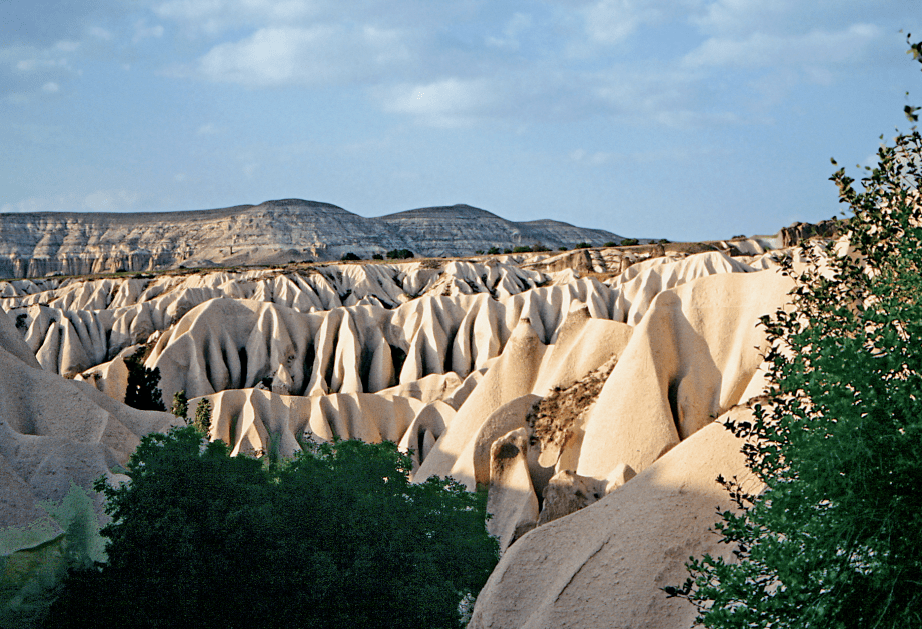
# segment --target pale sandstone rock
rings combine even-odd
[[[488,485],[491,481],[491,453],[493,444],[504,435],[520,428],[527,429],[527,416],[534,404],[540,400],[540,396],[529,394],[515,399],[499,407],[484,421],[473,440],[473,456],[474,480],[477,485]]]
[[[606,483],[597,479],[577,475],[573,470],[560,470],[550,479],[542,494],[543,502],[537,525],[543,525],[586,507],[602,498],[606,492]]]
[[[36,515],[35,505],[42,500],[61,500],[68,490],[72,481],[88,490],[99,475],[115,481],[120,478],[110,470],[125,463],[142,436],[153,431],[164,431],[177,422],[170,414],[132,409],[119,403],[85,383],[65,380],[54,374],[36,368],[6,350],[6,342],[0,339],[0,449],[2,481],[0,485],[0,502],[20,511],[3,515],[0,521],[5,524],[22,524]],[[101,502],[96,499],[97,514],[102,514]]]
[[[731,507],[726,491],[714,481],[719,474],[751,481],[740,450],[741,443],[720,423],[713,423],[690,437],[626,484],[584,509],[535,529],[508,548],[477,600],[470,629],[550,629],[610,627],[627,628],[678,629],[692,626],[696,613],[694,607],[680,599],[668,599],[660,587],[682,584],[688,575],[684,564],[690,556],[728,556],[729,547],[718,543],[719,537],[709,531],[715,521],[715,507]]]
[[[487,523],[488,531],[499,539],[501,553],[505,552],[514,542],[536,526],[538,518],[538,501],[532,484],[528,463],[528,434],[524,428],[519,428],[500,437],[493,442],[490,452],[490,476],[491,480],[488,498],[487,511],[493,516]]]
[[[29,366],[38,369],[40,366],[33,352],[23,339],[23,336],[17,328],[13,321],[5,312],[0,311],[0,347],[2,347],[8,352]]]
[[[577,471],[581,475],[603,479],[619,461],[640,472],[677,444],[738,402],[761,362],[760,349],[767,349],[763,331],[756,324],[760,316],[772,312],[786,303],[792,284],[790,279],[772,270],[758,273],[728,273],[705,277],[659,294],[645,317],[637,327],[601,393],[595,408],[587,419]]]
[[[474,464],[475,438],[484,422],[496,408],[531,392],[538,367],[543,359],[547,346],[542,343],[535,332],[529,319],[522,318],[501,357],[458,411],[457,415],[418,470],[419,477],[426,478],[431,475],[450,476],[467,485],[473,491],[476,487]]]

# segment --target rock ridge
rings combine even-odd
[[[123,271],[142,272],[173,268],[273,264],[308,261],[336,260],[349,251],[365,259],[395,249],[408,249],[424,257],[454,257],[472,255],[478,250],[540,244],[553,249],[585,242],[596,245],[621,240],[620,236],[603,230],[585,229],[554,221],[513,222],[481,209],[460,205],[416,209],[375,218],[363,217],[331,204],[297,199],[285,199],[219,209],[157,213],[77,213],[57,212],[0,214],[0,277],[13,278],[39,277],[56,274],[75,275]]]

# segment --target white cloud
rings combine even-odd
[[[193,32],[200,31],[213,36],[238,26],[283,26],[298,23],[316,14],[318,2],[311,0],[169,0],[155,5],[154,12],[160,18],[174,20]]]
[[[615,44],[625,40],[643,25],[656,22],[662,19],[663,11],[653,2],[642,0],[600,0],[585,10],[584,15],[586,32],[593,41],[604,44]]]
[[[583,149],[576,149],[569,154],[570,160],[578,164],[589,166],[600,166],[610,161],[613,157],[612,153],[603,151],[589,152]]]
[[[873,44],[881,38],[882,34],[880,27],[868,24],[855,24],[843,30],[832,32],[821,30],[813,30],[803,35],[769,35],[759,32],[750,33],[745,39],[710,38],[699,47],[686,55],[682,64],[691,67],[713,66],[720,67],[759,68],[786,66],[818,69],[853,62],[862,58]]]
[[[424,124],[439,127],[453,127],[469,125],[499,104],[495,87],[487,79],[461,79],[453,77],[426,84],[404,85],[391,88],[382,96],[384,111],[411,115]]]
[[[92,26],[87,30],[87,34],[96,39],[102,41],[110,41],[114,39],[114,35],[108,30],[99,26]]]
[[[491,47],[503,49],[517,50],[521,47],[520,35],[532,27],[533,20],[530,15],[516,12],[509,20],[504,28],[502,37],[489,36],[486,40],[486,44]]]
[[[203,136],[216,135],[220,133],[220,130],[212,123],[206,123],[198,128],[196,131],[196,136]]]
[[[165,30],[163,26],[158,24],[152,26],[148,26],[145,20],[138,20],[134,26],[134,35],[132,39],[132,43],[137,43],[146,39],[157,38],[161,38],[164,34]]]
[[[49,94],[57,93],[60,89],[59,85],[54,82],[50,81],[45,83],[42,87],[42,91]]]
[[[312,85],[345,82],[374,74],[389,66],[405,61],[410,57],[398,32],[369,27],[348,29],[340,26],[317,25],[306,28],[282,27],[261,29],[241,41],[221,44],[213,48],[200,59],[194,72],[212,81],[236,83],[259,87],[293,84],[307,84]]]

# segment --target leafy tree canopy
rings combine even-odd
[[[100,481],[96,487],[106,495],[113,522],[103,529],[109,561],[90,570],[71,572],[63,595],[52,609],[48,626],[201,627],[449,628],[462,626],[464,607],[483,586],[498,558],[497,543],[485,530],[485,500],[454,481],[432,478],[418,485],[408,482],[411,460],[390,443],[376,444],[348,441],[317,445],[290,460],[270,465],[251,457],[231,457],[223,441],[208,442],[191,426],[145,437],[127,465],[131,483],[115,487]]]
[[[124,359],[128,370],[127,386],[125,397],[125,404],[143,410],[150,410],[165,411],[166,408],[162,400],[162,392],[157,386],[160,380],[160,373],[159,368],[150,369],[144,366],[143,359],[143,348]]]
[[[878,151],[879,166],[867,169],[859,190],[842,169],[832,176],[853,213],[847,225],[849,253],[832,245],[819,252],[806,242],[801,253],[811,262],[799,276],[794,294],[794,314],[779,312],[763,320],[774,347],[767,356],[770,366],[769,406],[756,406],[755,420],[730,426],[744,440],[748,466],[766,485],[760,496],[747,495],[735,481],[725,481],[744,511],[725,513],[717,528],[735,549],[735,562],[707,556],[689,563],[692,578],[681,588],[666,588],[668,593],[686,597],[698,606],[700,623],[712,628],[894,628],[922,627],[922,377],[922,138],[915,127]],[[921,62],[918,43],[909,51]]]

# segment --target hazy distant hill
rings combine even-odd
[[[305,260],[334,260],[351,251],[364,258],[393,249],[408,249],[422,256],[468,256],[479,250],[541,244],[554,249],[583,242],[598,245],[623,238],[605,230],[586,229],[551,220],[512,222],[486,211],[465,205],[416,209],[376,218],[365,218],[331,204],[292,199],[220,209],[161,213],[38,213],[0,214],[0,277],[39,277],[50,273],[81,274],[121,270],[144,271],[184,266],[284,263]]]

